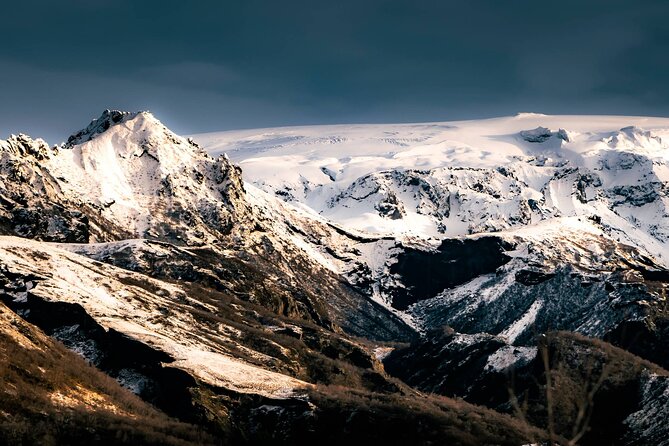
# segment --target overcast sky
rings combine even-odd
[[[578,114],[624,114],[669,116],[669,0],[566,0],[555,1],[527,0],[214,0],[8,0],[3,3],[0,30],[0,138],[21,131],[58,143],[108,108],[151,111],[179,134],[240,128],[325,123],[437,121],[506,115],[523,111]]]

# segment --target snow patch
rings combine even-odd
[[[502,372],[513,366],[520,367],[528,363],[536,357],[537,351],[536,347],[513,346],[509,345],[501,348],[488,357],[484,370],[491,371]]]

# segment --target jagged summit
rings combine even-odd
[[[49,155],[51,150],[46,142],[42,139],[33,139],[29,136],[20,132],[18,135],[11,135],[7,140],[3,141],[0,140],[0,149],[4,151],[8,151],[20,156],[32,156],[39,160],[46,159]]]
[[[142,114],[152,116],[149,111],[131,112],[105,109],[98,118],[92,120],[90,124],[85,128],[70,136],[64,146],[66,148],[70,148],[78,144],[89,141],[109,129],[113,125],[122,123],[134,118]]]
[[[86,152],[92,153],[103,148],[113,148],[114,156],[125,159],[135,156],[148,156],[159,162],[161,170],[166,174],[173,170],[182,168],[184,164],[195,162],[195,158],[208,157],[208,153],[203,150],[190,138],[186,139],[177,135],[170,130],[149,111],[130,112],[114,110],[105,110],[99,118],[95,119],[84,129],[69,137],[68,142],[64,144],[63,148],[72,149],[76,146],[86,146]]]
[[[62,221],[49,223],[36,228],[14,215],[7,217],[7,224],[13,226],[20,220],[21,228],[10,232],[58,241],[111,240],[130,237],[161,239],[189,243],[206,243],[230,231],[234,220],[243,220],[243,189],[240,173],[225,157],[212,158],[194,143],[173,133],[149,112],[126,112],[115,110],[106,110],[84,129],[71,136],[64,146],[51,149],[44,141],[32,139],[26,135],[13,136],[0,144],[2,160],[0,170],[13,179],[5,186],[12,191],[7,198],[18,202],[11,206],[15,215],[21,207],[44,209],[43,200],[60,203],[61,208],[83,213],[86,221],[76,218],[77,223],[72,223],[70,211],[54,211]],[[63,229],[77,227],[76,233]],[[24,219],[31,220],[34,216],[26,214]]]

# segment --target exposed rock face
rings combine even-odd
[[[394,193],[390,192],[384,200],[378,203],[376,207],[380,214],[389,218],[395,220],[401,219],[406,213],[401,204]]]
[[[576,331],[590,336],[605,337],[615,332],[621,324],[633,321],[652,321],[659,310],[663,315],[663,300],[657,290],[666,287],[661,271],[649,266],[642,255],[629,247],[598,238],[595,234],[576,233],[562,226],[560,236],[553,241],[552,253],[543,241],[539,251],[532,240],[519,241],[514,251],[504,255],[517,255],[518,251],[527,253],[520,257],[515,257],[491,273],[478,276],[462,286],[444,290],[435,297],[419,301],[410,310],[426,329],[448,325],[460,332],[473,334],[483,332],[502,336],[519,345],[531,342],[535,334],[554,329]],[[584,242],[594,249],[600,242],[602,255],[585,258],[570,247],[581,246]],[[575,253],[580,257],[574,263],[570,260]]]
[[[463,397],[477,404],[483,404],[497,408],[508,402],[509,371],[522,370],[535,360],[537,353],[537,347],[509,346],[507,339],[483,333],[472,335],[458,333],[448,326],[443,329],[433,330],[420,339],[413,342],[409,347],[398,349],[392,352],[383,360],[385,368],[391,375],[399,377],[405,382],[424,391],[445,395]]]
[[[512,259],[503,253],[505,249],[511,249],[510,245],[495,237],[485,237],[468,240],[444,240],[434,252],[427,252],[417,249],[407,248],[398,255],[396,263],[390,266],[389,273],[400,277],[401,287],[386,291],[392,296],[392,306],[404,311],[410,305],[419,301],[431,298],[445,290],[450,289],[467,282],[476,277],[493,272]]]
[[[538,127],[532,130],[524,130],[520,132],[520,135],[525,141],[533,143],[540,143],[546,141],[553,136],[553,132],[549,129],[545,127]]]
[[[666,420],[669,407],[666,401],[666,397],[669,386],[669,376],[650,375],[643,384],[641,392],[641,399],[638,410],[628,415],[623,422],[626,429],[625,435],[623,436],[622,443],[628,445],[632,445],[651,444],[661,446],[669,445],[669,428],[666,423],[663,423],[658,420]]]
[[[533,215],[550,214],[554,211],[545,208],[544,204],[535,199],[534,210],[528,207],[528,201],[525,197],[532,194],[524,183],[520,181],[508,170],[488,170],[468,168],[443,168],[430,170],[397,170],[373,174],[361,177],[344,190],[329,199],[322,213],[336,218],[343,208],[356,210],[364,214],[371,206],[381,217],[391,220],[404,220],[410,212],[417,214],[426,224],[433,225],[438,234],[454,233],[451,227],[456,219],[460,221],[462,228],[454,232],[461,234],[499,231],[510,227],[531,223]],[[306,196],[322,194],[321,190],[307,188]],[[406,228],[406,221],[398,221],[396,225]],[[453,208],[457,209],[457,214],[452,213]],[[484,202],[486,211],[481,211]]]
[[[44,141],[32,139],[25,135],[19,135],[0,142],[0,230],[6,234],[14,234],[39,240],[65,242],[88,242],[91,229],[85,207],[80,201],[65,196],[61,188],[61,180],[55,177],[51,171],[45,167],[49,159],[57,154],[58,149],[50,149]],[[95,212],[89,208],[90,214]]]

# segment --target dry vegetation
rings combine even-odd
[[[550,443],[571,446],[579,444],[613,444],[624,435],[623,419],[636,409],[642,378],[650,373],[667,376],[668,372],[657,365],[603,341],[586,337],[572,332],[553,332],[541,337],[539,341],[539,356],[529,375],[516,377],[516,385],[525,388],[519,394],[512,388],[510,394],[515,413],[518,417],[534,425],[543,427],[548,431]]]
[[[173,420],[145,403],[110,378],[89,365],[85,361],[24,322],[0,303],[0,432],[0,444],[88,444],[92,443],[177,445],[196,444],[213,444],[213,439],[196,427]]]
[[[0,305],[0,440],[0,444],[81,444],[90,442],[124,444],[202,444],[220,442],[228,444],[328,444],[357,443],[478,445],[483,444],[521,444],[548,441],[560,445],[593,444],[594,438],[609,439],[621,438],[622,433],[607,426],[621,424],[630,406],[619,401],[637,397],[640,376],[646,371],[666,375],[662,368],[607,343],[568,333],[551,333],[541,342],[539,359],[518,378],[526,381],[512,390],[513,416],[441,396],[421,394],[395,379],[388,377],[365,343],[296,314],[276,314],[261,303],[195,283],[181,283],[181,287],[192,300],[187,303],[178,295],[164,311],[188,311],[201,329],[200,334],[209,344],[245,361],[316,384],[309,394],[309,402],[292,400],[276,401],[209,388],[201,383],[188,386],[200,416],[187,420],[207,427],[208,432],[171,419],[145,403],[78,357]],[[128,286],[144,288],[151,293],[163,292],[152,281],[135,277],[123,279]],[[230,332],[224,337],[218,330],[223,325]],[[271,356],[271,363],[252,351]]]
[[[0,305],[0,378],[3,384],[0,393],[0,444],[161,444],[173,445],[225,443],[230,444],[312,444],[315,440],[322,444],[381,442],[388,444],[440,444],[465,445],[490,444],[520,444],[531,438],[546,438],[543,431],[526,425],[513,417],[444,397],[423,395],[390,378],[365,384],[365,372],[348,361],[315,356],[313,368],[322,372],[324,381],[335,382],[341,381],[343,385],[319,385],[309,395],[310,402],[295,400],[280,401],[222,393],[206,387],[193,388],[194,400],[205,410],[209,428],[216,425],[217,441],[199,428],[170,419],[121,387],[113,380]],[[394,393],[373,392],[365,389],[385,386]],[[302,342],[289,336],[282,340],[288,345]]]
[[[310,398],[318,408],[317,430],[330,433],[329,444],[361,443],[372,444],[496,445],[523,445],[533,438],[547,439],[546,432],[526,424],[519,419],[459,400],[439,396],[414,393],[408,395],[371,393],[333,386],[318,388],[310,393]]]

